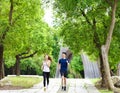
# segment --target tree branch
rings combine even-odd
[[[17,55],[20,56],[30,53],[28,51],[26,52],[24,52],[20,54]]]
[[[10,6],[9,17],[9,24],[10,25],[6,27],[6,28],[2,36],[1,41],[1,43],[3,39],[5,39],[6,34],[9,30],[9,27],[10,26],[12,25],[12,21],[13,9],[13,0],[10,0],[10,4],[11,2]]]
[[[91,25],[92,25],[85,13],[84,10],[80,9],[82,14],[85,18],[88,24]]]
[[[93,40],[97,49],[100,49],[101,47],[100,40],[97,32],[96,31],[96,19],[94,17],[93,22],[93,27],[92,27],[94,30],[94,36]]]
[[[20,57],[20,59],[24,59],[27,58],[32,57],[38,52],[36,51],[31,54],[27,56]]]
[[[13,26],[18,19],[24,14],[27,9],[26,9],[21,13],[13,20],[12,18],[13,12],[13,0],[10,0],[11,5],[10,6],[9,17],[9,26],[8,25],[3,33],[1,40],[1,43],[3,39],[5,39],[6,34],[9,30],[10,27],[9,27],[10,26]]]
[[[94,39],[93,40],[97,48],[100,49],[101,47],[100,40],[98,35],[96,31],[96,19],[94,17],[93,22],[93,23],[90,22],[87,16],[83,10],[81,9],[80,9],[82,13],[82,14],[85,18],[87,23],[92,26],[92,27],[94,30]]]
[[[11,3],[9,15],[9,25],[12,25],[12,21],[13,9],[13,0],[10,0]]]
[[[114,0],[114,4],[112,8],[112,17],[110,26],[109,31],[106,42],[105,46],[106,48],[106,52],[108,55],[109,47],[110,49],[110,45],[112,38],[112,36],[115,24],[115,14],[117,5],[117,1],[119,0]]]
[[[30,49],[27,50],[27,51],[20,54],[17,55],[20,56],[21,56],[29,53],[30,51]]]

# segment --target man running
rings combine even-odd
[[[66,52],[63,52],[62,55],[62,57],[59,61],[59,67],[62,80],[61,79],[62,90],[66,91],[66,80],[68,67],[69,63],[67,59],[66,58]]]

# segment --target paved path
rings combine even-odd
[[[91,80],[85,79],[67,79],[67,88],[66,92],[61,90],[61,85],[60,87],[61,79],[50,79],[50,83],[48,89],[47,87],[46,91],[44,91],[42,82],[38,84],[34,85],[35,86],[29,89],[15,90],[0,90],[0,93],[100,93],[94,86],[90,81]]]

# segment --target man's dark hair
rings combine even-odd
[[[63,52],[61,53],[67,55],[67,53],[65,52]]]

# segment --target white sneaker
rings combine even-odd
[[[46,88],[48,89],[49,85],[48,84]]]
[[[46,91],[46,87],[44,87],[44,91]]]

